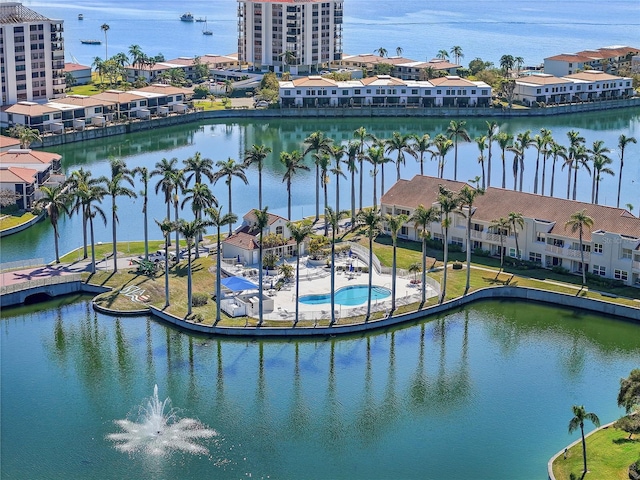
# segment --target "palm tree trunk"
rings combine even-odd
[[[217,228],[217,243],[216,266],[216,325],[221,321],[221,269],[221,255],[220,226],[218,223]]]
[[[54,234],[54,245],[55,251],[56,263],[58,264],[60,263],[59,252],[59,235],[57,226],[57,222],[53,224]]]
[[[486,187],[486,180],[485,173],[484,162],[481,162],[482,176],[482,189],[484,190]]]
[[[573,194],[573,198],[572,198],[575,202],[577,194],[577,177],[578,169],[578,165],[576,162],[576,167],[574,170],[574,175]]]
[[[490,140],[488,143],[488,147],[487,168],[487,180],[486,184],[489,188],[491,184],[491,169],[492,151],[491,146],[492,142]]]
[[[339,206],[340,201],[339,188],[339,176],[340,175],[336,174],[336,212],[338,212],[340,211]]]
[[[425,153],[421,152],[420,159],[420,175],[423,176],[424,174],[424,160],[423,156],[424,154]]]
[[[177,228],[176,229],[175,233],[176,243],[175,249],[176,255],[176,262],[179,262],[180,257],[179,256],[179,232]],[[178,223],[178,204],[177,197],[176,195],[176,200],[174,203],[174,208],[176,227]]]
[[[148,260],[149,251],[148,244],[148,221],[147,204],[147,200],[145,196],[144,221],[144,238],[145,256],[145,260],[149,261]]]
[[[424,304],[426,301],[426,239],[423,232],[422,249],[422,268],[421,291],[421,302]]]
[[[569,164],[568,172],[568,176],[567,193],[566,199],[570,199],[570,195],[571,179],[571,174],[572,164],[573,163]]]
[[[625,153],[621,153],[621,158],[619,175],[619,179],[617,193],[617,203],[616,208],[619,208],[620,204],[620,200],[621,184],[622,180],[623,160],[623,154]]]
[[[355,172],[352,171],[351,174],[351,219],[352,229],[355,222],[355,215],[356,217],[355,208]]]
[[[169,222],[171,219],[170,209],[171,203],[172,202],[171,195],[170,195],[164,200],[166,200],[167,210],[167,215],[166,217]],[[172,245],[171,244],[171,240],[169,236],[169,240],[166,248],[165,249],[165,256],[168,260],[167,254],[168,256],[168,246]]]
[[[262,210],[262,169],[261,162],[259,163],[258,174],[258,184],[259,206],[259,210]]]
[[[368,282],[368,286],[369,286],[368,290],[367,311],[365,321],[368,321],[370,319],[371,311],[371,303],[372,297],[371,293],[372,287],[372,281],[373,259],[373,237],[374,236],[370,235],[369,240],[369,263]]]
[[[505,189],[506,187],[506,172],[505,157],[503,153],[502,158],[502,188]]]
[[[448,254],[448,244],[447,240],[448,236],[448,227],[444,229],[444,269],[443,276],[442,291],[440,299],[440,303],[443,302],[446,295],[447,272]]]
[[[520,163],[519,182],[519,191],[522,192],[523,190],[523,184],[524,164],[524,157],[523,155],[520,159]]]
[[[319,219],[319,201],[320,181],[320,176],[319,165],[316,165],[316,212],[315,221],[316,223]]]
[[[187,240],[188,258],[187,286],[188,305],[187,312],[187,316],[192,315],[192,279],[191,256],[191,246],[188,238]]]
[[[290,222],[291,218],[291,181],[289,177],[287,180],[288,205],[288,219]]]
[[[582,447],[583,453],[583,465],[584,469],[583,470],[583,474],[587,474],[587,465],[586,446],[584,434],[584,428],[582,422],[580,426],[581,428]]]
[[[260,232],[259,253],[259,311],[258,326],[262,325],[263,317],[263,252],[262,231]]]
[[[327,219],[326,210],[328,206],[328,193],[327,186],[326,182],[322,182],[324,183],[323,187],[324,205],[325,212],[324,219],[324,236],[326,237],[328,234],[328,223]]]
[[[335,229],[332,228],[332,233],[331,256],[331,268],[330,275],[331,273],[330,283],[331,287],[330,304],[331,305],[330,326],[335,325]]]
[[[500,268],[498,276],[501,272],[502,272],[504,263],[504,245],[502,231],[500,233],[500,243],[501,247],[500,252]]]
[[[299,317],[299,282],[300,250],[300,245],[298,242],[297,246],[296,263],[296,274],[295,297],[296,301],[295,308],[295,320],[294,327],[298,323]]]
[[[113,201],[112,210],[112,227],[113,249],[113,253],[114,273],[117,273],[118,269],[117,264],[117,249],[116,226],[117,221],[116,214],[116,210],[115,197],[112,197],[112,203]]]
[[[376,188],[377,182],[377,175],[374,174],[373,179],[373,207],[375,210],[377,203],[377,192]]]
[[[458,150],[458,145],[457,136],[456,139],[454,147],[454,156],[455,154],[454,163],[454,180],[457,180],[457,170]]]
[[[165,236],[165,307],[166,309],[170,304],[169,279],[169,260],[168,253],[170,236],[170,232],[167,232]]]
[[[383,196],[384,194],[384,176],[385,178],[384,172],[385,174],[384,168],[384,164],[382,164],[381,167],[381,191],[380,195]]]
[[[469,209],[467,223],[467,239],[466,264],[467,262],[466,269],[467,269],[466,274],[466,279],[465,294],[467,294],[470,288],[470,273],[471,251],[471,205],[469,205]]]
[[[397,182],[400,181],[401,177],[401,164],[400,159],[399,157],[396,165],[397,171]],[[381,195],[385,194],[384,193],[384,188],[382,188],[382,192]]]
[[[595,195],[596,181],[595,175],[593,176],[592,177],[592,182],[591,199],[591,203],[594,203],[595,199]]]
[[[550,192],[549,196],[553,197],[554,188],[555,172],[556,161],[555,157],[552,164],[551,181],[550,188]]]
[[[232,196],[231,181],[231,177],[229,177],[228,185],[229,205],[229,214],[231,214],[233,210],[232,209]],[[232,234],[232,225],[230,221],[229,226],[229,236],[233,235]]]
[[[598,174],[598,178],[596,184],[595,200],[595,204],[599,204],[599,188],[600,178]]]
[[[363,207],[363,161],[361,158],[359,161],[360,166],[359,175],[359,211],[362,211]]]
[[[539,169],[539,165],[540,155],[538,151],[538,155],[536,161],[536,165],[534,177],[534,194],[537,194],[538,192]]]
[[[94,233],[92,217],[89,217],[90,238],[91,244],[91,273],[94,274],[96,273],[96,265],[95,248]]]
[[[393,242],[393,246],[392,269],[392,299],[391,312],[394,312],[396,307],[396,269],[397,265],[396,261],[397,253],[397,241],[394,237]]]
[[[88,255],[87,240],[87,209],[85,204],[82,208],[83,212],[83,259],[87,259]]]

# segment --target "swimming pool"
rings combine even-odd
[[[335,303],[344,306],[352,306],[361,304],[367,302],[369,288],[368,285],[355,285],[341,288],[335,292]],[[300,297],[299,301],[304,304],[314,305],[331,303],[331,294],[315,294],[313,295],[305,295]],[[385,287],[373,286],[371,292],[372,301],[385,298],[391,296],[391,291]]]

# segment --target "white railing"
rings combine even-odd
[[[565,253],[568,257],[580,259],[581,257],[581,251],[578,249],[574,249],[568,248]],[[584,261],[586,262],[590,261],[590,252],[584,251]]]
[[[28,259],[10,262],[7,262],[0,264],[0,271],[5,272],[3,271],[16,270],[44,265],[44,258],[36,258],[34,259]]]
[[[54,285],[81,281],[81,275],[76,273],[76,274],[56,276],[37,279],[35,280],[30,280],[16,284],[0,286],[0,295],[3,295],[38,287]]]
[[[562,247],[555,246],[547,244],[545,247],[545,251],[547,252],[554,253],[560,255],[566,255],[566,251],[567,250]]]

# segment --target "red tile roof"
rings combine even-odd
[[[37,174],[37,170],[27,168],[17,167],[0,167],[0,183],[25,183],[30,184],[34,183]]]
[[[14,149],[3,152],[0,152],[0,164],[47,164],[62,158],[61,155],[48,152],[25,149]]]

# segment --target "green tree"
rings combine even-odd
[[[104,210],[99,206],[107,192],[102,184],[93,184],[85,187],[88,191],[84,197],[86,204],[86,213],[89,223],[91,250],[91,273],[95,275],[96,271],[95,240],[94,235],[93,219],[99,217],[105,226],[107,225],[107,219]]]
[[[505,232],[507,232],[511,229],[510,220],[507,218],[502,217],[493,220],[490,225],[491,228],[497,231],[500,238],[500,269],[497,276],[502,272],[504,265],[504,240]]]
[[[572,409],[574,417],[569,422],[568,430],[570,434],[579,428],[580,428],[583,454],[583,477],[588,472],[587,463],[586,446],[584,434],[584,422],[589,421],[597,427],[600,427],[600,421],[596,413],[586,412],[584,406],[573,405]]]
[[[107,23],[103,23],[100,28],[104,32],[105,40],[105,59],[109,59],[108,52],[108,38],[107,33],[110,28],[110,27]]]
[[[532,140],[532,144],[537,152],[535,171],[534,178],[534,194],[538,193],[539,174],[540,158],[541,154],[544,152],[548,140],[546,136],[542,135],[536,134]]]
[[[486,121],[487,130],[486,137],[487,145],[488,149],[487,154],[487,181],[486,186],[489,187],[491,186],[491,177],[492,155],[492,145],[497,136],[499,132],[499,128],[497,122],[493,121]]]
[[[565,228],[570,227],[572,232],[574,233],[578,232],[579,238],[579,246],[581,257],[582,285],[586,285],[586,266],[584,262],[583,235],[584,228],[591,230],[595,220],[586,214],[586,209],[583,210],[573,213],[565,224]]]
[[[112,237],[114,273],[118,272],[117,261],[117,224],[119,221],[117,213],[116,197],[123,196],[130,198],[136,198],[137,196],[133,190],[124,184],[129,184],[132,188],[134,185],[131,169],[130,171],[123,160],[112,158],[110,161],[111,177],[107,181],[106,186],[107,194],[111,197],[112,205]]]
[[[300,171],[310,171],[309,167],[303,164],[303,156],[299,151],[295,150],[291,152],[281,152],[280,157],[280,161],[286,169],[285,173],[283,177],[283,182],[286,181],[287,189],[287,194],[288,202],[287,200],[288,212],[288,220],[291,220],[291,186],[293,177]]]
[[[331,243],[330,284],[331,297],[330,301],[331,307],[330,325],[335,325],[335,247],[336,233],[338,232],[340,219],[344,217],[344,213],[337,210],[334,210],[328,205],[325,210],[325,218],[327,222],[331,227],[332,233]]]
[[[466,263],[466,278],[465,295],[467,294],[470,288],[471,253],[472,244],[471,243],[471,237],[472,227],[471,223],[474,212],[474,202],[478,196],[484,195],[485,191],[484,188],[474,188],[464,185],[458,195],[459,204],[461,208],[461,212],[467,220],[467,228]]]
[[[143,199],[143,206],[142,210],[143,216],[143,230],[144,240],[145,256],[145,260],[148,260],[149,251],[148,246],[148,185],[150,178],[150,173],[146,167],[137,167],[132,171],[133,175],[139,174],[142,182],[142,190],[139,192]]]
[[[377,208],[377,184],[378,166],[383,164],[389,161],[388,157],[385,157],[383,147],[372,146],[368,150],[366,157],[365,155],[366,160],[370,162],[373,168],[371,172],[373,179],[373,209]]]
[[[298,323],[299,319],[299,280],[300,258],[300,246],[312,232],[312,225],[306,224],[296,224],[289,222],[287,226],[293,239],[296,243],[296,277],[295,294],[296,302],[294,326]]]
[[[509,149],[512,145],[513,137],[510,133],[505,132],[501,132],[496,135],[496,140],[501,150],[502,172],[502,188],[505,189],[506,187],[506,174],[505,155],[505,151]]]
[[[379,47],[379,48],[374,50],[374,53],[376,53],[382,58],[386,57],[388,53],[387,49],[386,49],[383,47]]]
[[[456,64],[460,65],[460,59],[465,57],[464,56],[461,46],[453,46],[450,51],[450,52],[455,58],[455,60]]]
[[[60,263],[59,252],[59,238],[58,223],[60,216],[64,213],[70,214],[68,205],[70,200],[63,185],[48,186],[44,185],[39,188],[42,195],[35,203],[36,208],[45,208],[54,231],[54,244],[56,263]]]
[[[417,156],[420,166],[420,175],[424,175],[424,154],[428,152],[431,153],[429,150],[432,144],[429,134],[423,134],[422,136],[418,135],[412,135],[411,137],[414,141],[413,150]]]
[[[355,177],[356,173],[358,173],[358,155],[359,147],[358,143],[354,141],[350,141],[347,146],[346,151],[347,158],[346,161],[347,169],[350,174],[351,182],[351,224],[355,225],[356,209],[356,200]]]
[[[182,220],[178,223],[177,227],[185,239],[187,246],[188,267],[187,274],[187,298],[188,302],[187,311],[187,316],[192,315],[192,259],[191,254],[196,239],[205,232],[207,226],[212,224],[209,222],[198,219],[195,219],[191,221]]]
[[[607,154],[611,151],[604,146],[603,140],[593,141],[593,147],[587,151],[591,154],[592,168],[593,166],[592,185],[592,203],[599,204],[599,186],[602,179],[602,174],[614,176],[613,170],[607,166],[613,163]]]
[[[443,230],[444,262],[442,289],[440,300],[441,304],[444,300],[446,295],[447,279],[448,257],[448,233],[451,222],[450,215],[458,208],[459,202],[458,198],[453,194],[455,193],[440,184],[439,188],[438,201],[440,209],[440,214]]]
[[[272,149],[264,145],[258,145],[254,144],[251,149],[246,150],[245,153],[243,165],[247,168],[254,164],[257,166],[258,172],[258,197],[259,209],[262,209],[262,172],[264,161],[269,154],[272,153]]]
[[[216,240],[216,317],[215,324],[219,323],[221,319],[220,303],[222,298],[221,285],[222,274],[221,271],[222,256],[221,247],[221,227],[230,224],[234,224],[238,220],[237,215],[232,213],[222,214],[222,207],[216,208],[209,207],[205,210],[211,225],[216,227],[217,231]]]
[[[324,202],[324,206],[325,210],[328,205],[328,190],[329,176],[328,174],[331,163],[331,159],[329,154],[323,153],[313,153],[314,162],[316,165],[320,172],[320,177],[323,193]],[[324,220],[324,235],[327,236],[328,234],[328,223],[326,217]]]
[[[172,195],[174,188],[175,175],[178,170],[177,167],[178,160],[176,157],[169,160],[163,158],[155,164],[155,168],[151,173],[151,177],[159,176],[160,178],[155,187],[155,193],[158,194],[160,190],[164,193],[167,212],[166,219],[171,220],[170,209],[172,199]]]
[[[449,58],[449,53],[446,51],[448,50],[440,49],[436,55],[436,58],[443,60],[443,61]]]
[[[98,184],[105,179],[99,178],[92,178],[92,173],[84,168],[78,170],[74,170],[64,184],[68,187],[68,191],[72,205],[70,212],[72,214],[77,213],[81,213],[83,226],[83,257],[85,260],[88,256],[87,244],[88,242],[87,235],[88,218],[87,204],[88,200],[87,197],[90,193],[91,187]]]
[[[183,208],[187,202],[191,202],[191,207],[196,219],[202,220],[202,214],[205,209],[218,206],[218,201],[209,188],[207,184],[197,183],[191,188],[185,189],[184,193],[186,194],[180,207]],[[198,245],[202,238],[200,237],[195,239],[195,258],[199,259],[199,249]]]
[[[502,55],[499,63],[501,68],[503,72],[503,76],[506,78],[510,78],[510,71],[513,69],[515,62],[514,56],[506,54],[508,55]]]
[[[481,166],[482,176],[482,189],[486,188],[485,162],[484,151],[487,146],[487,137],[483,135],[475,138],[475,141],[479,150],[478,162]]]
[[[303,152],[303,157],[310,153],[330,155],[333,141],[331,138],[326,137],[322,131],[315,131],[308,136],[303,142],[305,148]],[[315,223],[319,220],[320,215],[319,204],[320,180],[320,165],[316,162],[316,210]]]
[[[445,162],[446,155],[454,145],[452,140],[448,139],[445,135],[441,134],[437,134],[433,141],[433,145],[436,150],[432,151],[439,157],[438,168],[438,177],[443,179]]]
[[[640,406],[640,369],[635,369],[630,372],[629,377],[620,380],[620,388],[617,399],[618,406],[625,408],[626,413],[629,413]]]
[[[241,164],[237,163],[234,159],[229,158],[225,161],[221,160],[215,163],[219,170],[214,173],[214,184],[218,182],[219,180],[224,178],[228,188],[229,210],[230,214],[232,211],[232,178],[235,177],[243,181],[245,185],[248,185],[248,180],[245,174],[245,167]],[[229,223],[229,236],[232,232],[232,225]]]
[[[17,138],[20,142],[20,148],[24,149],[28,149],[32,143],[41,142],[42,140],[40,133],[37,129],[31,128],[26,126],[22,124],[17,124],[9,128],[8,132],[11,137]]]
[[[543,147],[541,151],[543,156],[542,172],[541,185],[541,195],[545,196],[546,170],[546,165],[547,161],[551,154],[551,147],[554,142],[551,130],[545,128],[541,128],[540,133],[544,140]]]
[[[359,211],[362,211],[363,207],[363,162],[365,159],[365,148],[367,140],[371,140],[374,136],[366,131],[365,127],[360,127],[354,131],[354,137],[357,142],[359,146],[358,158],[360,174],[359,181]]]
[[[408,215],[403,214],[395,215],[387,214],[385,217],[385,221],[391,234],[393,250],[392,263],[392,299],[391,312],[394,312],[396,308],[396,290],[397,268],[397,241],[398,235],[402,227],[409,219]]]
[[[192,179],[194,179],[196,183],[203,183],[203,177],[206,177],[210,182],[214,182],[214,171],[213,173],[214,166],[213,161],[209,158],[203,158],[200,152],[196,152],[193,156],[183,160],[185,174],[187,174],[185,181],[185,187],[189,186]]]
[[[165,259],[164,263],[165,289],[165,304],[164,308],[170,307],[169,271],[170,267],[169,257],[168,257],[171,233],[175,230],[176,224],[169,219],[170,218],[166,218],[161,222],[155,220],[162,233],[165,243]]]
[[[263,322],[263,244],[263,236],[264,230],[267,226],[269,221],[268,206],[265,206],[262,210],[254,209],[254,214],[256,218],[256,225],[260,233],[259,248],[259,313],[258,326],[261,326]]]
[[[620,158],[620,165],[618,186],[617,193],[617,208],[621,207],[620,206],[620,195],[622,179],[622,174],[624,163],[624,155],[626,147],[631,143],[637,143],[636,137],[628,137],[624,134],[620,134],[618,141],[618,145]]]
[[[457,171],[458,149],[458,144],[460,140],[470,143],[471,139],[466,129],[465,130],[466,121],[460,121],[452,120],[449,125],[447,129],[447,134],[448,138],[453,140],[454,144],[454,180],[457,180]]]
[[[524,218],[521,212],[515,212],[511,211],[513,212],[509,212],[508,217],[514,235],[516,247],[516,258],[520,260],[521,256],[520,251],[518,243],[518,227],[524,228]]]
[[[572,130],[566,133],[570,143],[570,145],[567,151],[567,158],[563,166],[567,166],[568,172],[567,199],[570,199],[571,174],[574,170],[577,181],[577,174],[579,158],[584,153],[582,148],[585,141],[584,137],[580,136],[579,131]],[[576,188],[574,183],[574,200],[575,198]]]
[[[553,157],[552,164],[551,182],[550,189],[550,196],[553,197],[554,188],[555,174],[556,163],[559,157],[566,161],[567,157],[567,149],[563,146],[554,141],[552,141],[549,147],[550,155]]]
[[[414,222],[415,227],[422,241],[422,270],[421,289],[422,297],[421,301],[424,305],[426,301],[426,262],[427,240],[429,237],[429,233],[428,228],[431,224],[440,220],[440,215],[439,210],[435,207],[426,208],[421,203],[415,210],[410,220]]]
[[[369,209],[365,209],[358,213],[358,221],[365,227],[369,241],[369,259],[368,288],[367,311],[365,321],[369,321],[371,314],[371,299],[373,264],[373,240],[379,228],[381,220],[381,216],[378,210],[374,207]]]
[[[406,134],[404,135],[398,132],[393,132],[392,137],[385,142],[386,149],[386,153],[397,152],[396,164],[397,176],[397,181],[401,180],[401,166],[405,164],[405,153],[417,159],[417,155],[414,149],[411,140],[413,135]],[[384,191],[380,194],[383,195]]]

